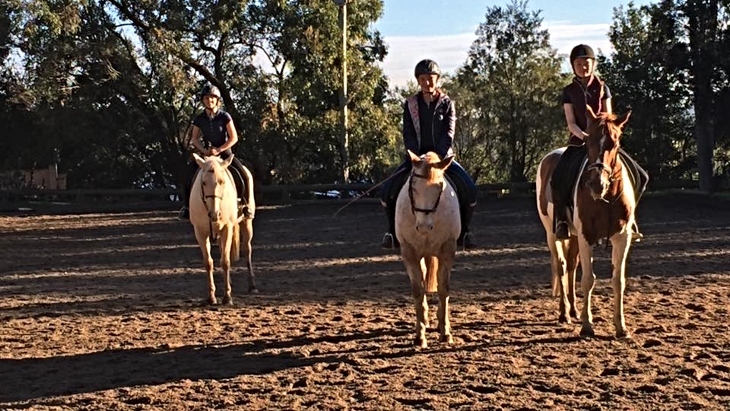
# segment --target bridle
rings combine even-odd
[[[416,207],[413,196],[413,182],[415,178],[429,179],[429,177],[424,175],[419,174],[414,171],[410,174],[409,182],[408,193],[411,205],[411,209],[413,214],[417,212],[423,213],[427,215],[436,211],[438,206],[440,202],[441,194],[446,186],[443,180],[439,184],[440,187],[439,194],[434,204],[431,208],[427,209]]]
[[[211,195],[206,195],[204,188],[203,180],[203,176],[201,175],[200,193],[205,207],[208,212],[209,215],[210,213],[210,209],[208,205],[208,199],[215,198],[216,198],[222,201],[223,197],[221,196],[215,195],[215,193]],[[213,174],[213,170],[209,169],[204,170],[202,169],[201,168],[200,173],[208,172]]]
[[[601,173],[607,172],[609,176],[608,180],[611,185],[621,177],[616,175],[620,172],[620,170],[616,172],[614,170],[615,164],[614,166],[610,166],[604,163],[600,158],[601,156],[593,163],[586,166],[586,171],[597,170]],[[601,145],[603,147],[603,141],[606,137],[604,129],[602,132]],[[607,203],[610,201],[602,197],[601,200]],[[618,157],[618,152],[615,156]],[[618,150],[618,147],[615,148]]]

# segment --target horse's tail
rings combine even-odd
[[[236,222],[234,225],[230,255],[230,259],[232,263],[238,261],[240,257],[240,223]]]
[[[426,267],[425,292],[429,293],[434,293],[438,291],[438,274],[439,262],[437,257],[425,257]]]

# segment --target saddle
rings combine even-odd
[[[582,153],[581,155],[577,155],[570,158],[566,166],[566,192],[572,194],[567,196],[567,205],[572,211],[574,206],[573,201],[573,195],[576,185],[587,165],[587,153]],[[619,152],[622,162],[623,167],[627,170],[632,189],[634,190],[637,199],[638,199],[640,188],[643,183],[641,178],[642,174],[634,167],[635,163],[625,158],[625,155],[621,152]]]

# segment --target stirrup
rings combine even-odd
[[[639,231],[638,226],[634,221],[632,232],[631,241],[634,242],[641,242],[641,241],[644,237],[644,235]]]
[[[556,225],[554,233],[557,239],[562,240],[567,240],[570,238],[570,234],[569,227],[568,223],[564,221],[559,221]]]
[[[399,244],[396,238],[390,233],[386,233],[383,238],[381,245],[382,248],[387,249],[394,249],[399,248]]]
[[[188,207],[185,207],[185,206],[181,208],[178,215],[178,219],[184,220],[185,219],[189,219],[189,211]]]
[[[254,216],[249,207],[247,203],[239,199],[238,202],[238,213],[239,219],[252,219]]]
[[[465,250],[473,249],[477,247],[474,241],[473,242],[473,237],[471,233],[467,231],[468,232],[465,232],[463,236],[460,236],[457,240],[457,246],[461,246]]]

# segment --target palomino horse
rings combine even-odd
[[[553,207],[549,179],[564,149],[558,149],[545,156],[539,164],[537,176],[537,204],[540,217],[547,234],[547,240],[551,258],[553,293],[560,296],[560,312],[559,321],[570,323],[570,318],[577,314],[575,302],[575,272],[579,261],[582,269],[581,285],[584,298],[583,308],[581,314],[582,326],[580,334],[586,337],[594,336],[591,303],[591,298],[595,280],[593,269],[593,247],[601,237],[609,239],[612,246],[612,280],[614,299],[614,316],[615,334],[617,338],[631,338],[625,324],[623,295],[625,287],[626,260],[630,249],[636,202],[630,178],[618,155],[620,138],[623,128],[631,112],[618,116],[606,113],[595,114],[588,106],[588,127],[585,142],[587,150],[587,162],[576,185],[573,198],[574,210],[569,221],[571,236],[568,240],[556,240],[553,228]]]
[[[441,342],[453,343],[449,317],[449,285],[450,275],[456,250],[456,241],[461,229],[458,199],[455,192],[444,176],[444,171],[452,162],[454,156],[448,156],[442,160],[432,151],[420,157],[409,151],[413,170],[397,198],[395,220],[397,237],[401,245],[401,255],[410,280],[416,313],[416,332],[415,345],[425,348],[427,344],[425,334],[429,321],[426,293],[438,292],[439,303],[437,316]]]
[[[190,220],[194,228],[195,236],[202,253],[204,265],[208,275],[209,303],[216,304],[217,300],[215,295],[216,289],[213,275],[214,265],[211,253],[211,239],[219,241],[220,263],[225,278],[225,292],[223,304],[232,304],[230,277],[231,264],[239,259],[241,243],[243,245],[248,271],[249,292],[257,292],[252,266],[252,251],[251,242],[253,235],[252,219],[243,219],[238,217],[237,194],[233,177],[228,169],[234,157],[224,160],[217,156],[201,157],[194,153],[194,159],[200,167],[191,189],[190,202]],[[250,202],[249,207],[253,213],[254,204]]]

